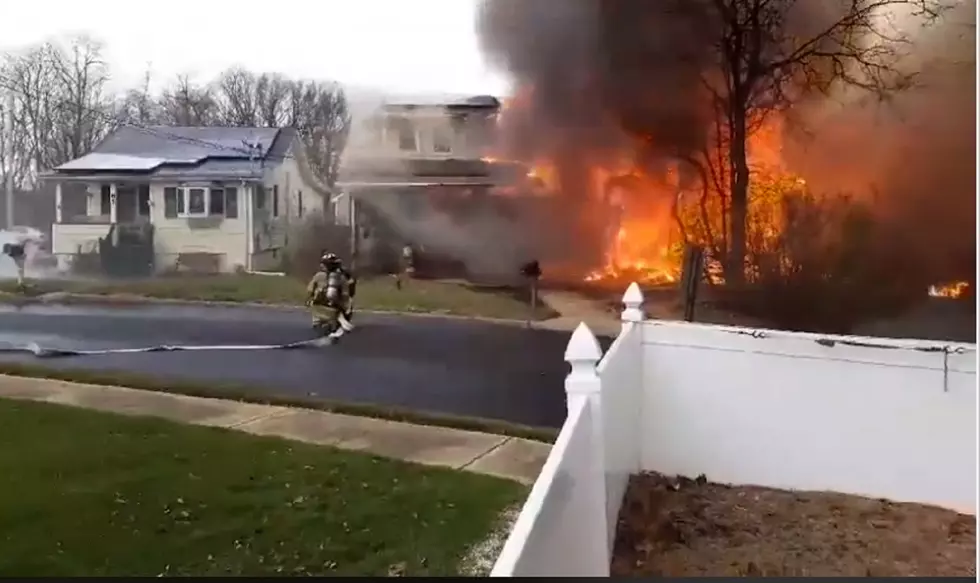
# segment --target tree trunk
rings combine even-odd
[[[735,285],[741,285],[745,278],[746,236],[748,217],[748,193],[750,178],[747,157],[747,126],[744,114],[739,112],[731,116],[729,162],[731,167],[730,180],[731,201],[730,218],[731,235],[729,253],[725,275],[726,282]]]

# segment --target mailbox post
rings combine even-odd
[[[535,259],[524,264],[521,268],[521,274],[525,279],[529,290],[530,300],[530,313],[526,324],[529,328],[536,315],[538,299],[538,284],[542,274],[539,262]]]

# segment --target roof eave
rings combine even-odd
[[[161,176],[155,175],[124,175],[104,173],[74,174],[47,173],[38,177],[42,180],[58,182],[112,182],[157,183],[190,182],[198,181],[203,182],[234,182],[239,181],[256,182],[263,180],[263,175],[258,173],[245,175],[237,174],[220,175],[216,174],[195,174],[191,173]]]

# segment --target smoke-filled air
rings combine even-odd
[[[553,220],[570,228],[582,244],[568,249],[564,262],[587,268],[587,280],[643,279],[649,282],[673,282],[678,276],[685,241],[706,247],[712,276],[718,281],[794,277],[808,270],[815,279],[852,278],[847,268],[923,292],[929,286],[975,279],[975,2],[943,4],[926,0],[565,0],[559,1],[483,0],[476,25],[486,60],[512,77],[513,94],[500,119],[501,136],[494,157],[524,161],[563,205]]]

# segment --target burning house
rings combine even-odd
[[[539,184],[526,165],[493,158],[498,118],[503,104],[493,96],[475,96],[458,99],[411,99],[389,100],[360,121],[355,119],[336,187],[354,202],[356,211],[339,201],[336,207],[341,222],[355,214],[359,232],[358,265],[384,267],[405,243],[416,247],[437,273],[497,278],[517,273],[517,266],[528,259],[535,244],[527,228],[535,215],[532,196]],[[514,236],[524,231],[529,237]]]
[[[895,95],[902,111],[889,111],[854,95],[860,91],[840,80],[821,91],[806,85],[806,75],[758,79],[756,101],[744,101],[736,117],[724,106],[740,96],[728,94],[731,68],[718,48],[727,33],[717,8],[742,3],[632,0],[569,0],[556,4],[518,0],[482,0],[477,26],[482,49],[490,63],[511,76],[517,93],[498,123],[497,157],[528,162],[557,200],[548,222],[575,233],[575,245],[563,245],[566,262],[592,281],[627,279],[666,284],[678,278],[685,240],[705,246],[712,255],[708,268],[720,275],[720,262],[744,256],[746,279],[767,270],[784,279],[799,270],[787,253],[803,254],[797,241],[805,241],[810,270],[823,270],[857,238],[834,226],[809,236],[788,227],[794,211],[815,200],[832,200],[840,193],[866,204],[878,230],[872,242],[863,244],[866,284],[909,288],[923,297],[930,282],[972,278],[976,259],[972,219],[975,215],[973,147],[962,120],[973,118],[974,78],[955,71],[945,81]],[[822,43],[836,42],[819,31],[842,22],[852,3],[809,1],[771,3],[783,28],[772,39],[813,38]],[[974,34],[964,35],[963,49],[937,46],[941,31],[932,38],[906,23],[921,52],[920,59],[932,63],[972,57]],[[793,51],[773,40],[763,58],[792,58]],[[939,193],[921,182],[949,170],[937,183],[950,186]],[[937,287],[933,295],[955,295],[966,283]],[[900,278],[885,265],[900,258],[908,268]],[[897,0],[874,10],[900,12],[907,7]],[[951,32],[956,25],[950,16],[934,30]],[[917,220],[911,207],[936,218],[927,223]],[[961,16],[975,23],[971,6]],[[828,138],[850,134],[849,142]],[[853,33],[874,37],[866,28]],[[888,155],[868,155],[886,149]]]

